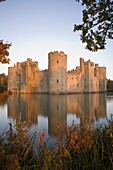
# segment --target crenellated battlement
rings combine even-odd
[[[57,58],[58,56],[58,58],[62,57],[60,58],[66,57],[67,59],[67,55],[62,51],[58,52],[59,51],[53,51],[55,52],[50,52],[48,55],[48,59],[50,57],[51,58],[55,58],[53,57]]]
[[[76,66],[76,68],[69,71],[67,71],[67,56],[63,51],[57,52],[59,51],[53,51],[55,52],[50,52],[48,55],[48,69],[44,70],[39,70],[37,61],[32,61],[32,59],[31,58],[27,58],[27,60],[23,62],[17,62],[13,67],[9,67],[8,70],[8,90],[13,92],[22,93],[44,93],[59,94],[64,93],[62,94],[71,93],[88,93],[106,91],[106,67],[101,67],[97,64],[96,63],[94,68],[94,63],[89,60],[85,62],[83,58],[80,58],[80,66]]]

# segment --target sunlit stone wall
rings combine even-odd
[[[57,52],[51,52],[48,54],[48,58],[49,62],[48,61],[49,75],[49,93],[66,93],[67,91],[67,57],[65,53],[64,52],[60,52],[60,53],[56,51]]]
[[[17,62],[17,64],[12,67],[8,67],[8,91],[19,93],[42,93],[59,94],[64,93],[62,94],[71,93],[86,93],[101,92],[105,92],[106,90],[106,68],[104,67],[99,67],[96,63],[94,68],[94,63],[89,60],[85,62],[84,59],[80,58],[80,66],[78,66],[74,69],[72,70],[67,72],[67,56],[64,52],[60,52],[56,51],[54,52],[50,52],[48,55],[48,70],[39,70],[38,66],[38,62],[31,61],[33,60],[29,58],[28,57],[27,61],[21,63]]]
[[[8,91],[15,92],[17,92],[18,86],[19,85],[18,82],[19,84],[18,79],[17,66],[17,65],[12,66],[14,67],[9,67],[8,70]]]
[[[99,92],[103,91],[104,93],[106,90],[106,68],[104,67],[98,67],[98,65],[96,64],[94,69],[94,63],[89,60],[85,62],[84,59],[80,58],[80,67],[75,67],[77,68],[67,72],[67,92],[70,93],[86,93]]]
[[[106,74],[106,67],[99,67],[98,64],[95,64],[95,75],[99,80],[99,91],[102,92],[106,91],[107,87]]]

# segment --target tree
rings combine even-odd
[[[0,2],[6,1],[4,0],[0,0]]]
[[[9,57],[8,59],[9,54],[8,50],[11,46],[11,43],[4,43],[3,40],[0,40],[0,62],[3,64],[9,63],[10,61]]]
[[[86,43],[86,49],[87,49],[94,52],[101,49],[105,49],[106,41],[108,39],[113,39],[113,0],[82,0],[82,6],[84,6],[85,7],[82,12],[83,12],[82,24],[76,25],[75,23],[74,28],[74,32],[77,31],[82,31],[81,38],[82,42],[85,43]],[[79,0],[75,0],[78,1],[79,3]]]

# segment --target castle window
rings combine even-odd
[[[79,87],[79,84],[77,84],[77,87]]]
[[[59,60],[57,60],[57,65],[59,62]]]
[[[57,83],[59,83],[59,80],[57,78]]]
[[[72,79],[73,81],[73,76]]]

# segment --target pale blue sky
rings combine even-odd
[[[7,75],[7,70],[8,66],[13,66],[14,63],[24,61],[28,58],[32,58],[32,60],[39,61],[39,69],[48,69],[48,53],[51,51],[63,51],[67,54],[68,58],[68,70],[74,68],[79,65],[79,58],[81,57],[87,60],[89,59],[95,63],[97,63],[101,66],[107,66],[107,78],[113,79],[113,41],[109,40],[107,42],[106,50],[98,51],[100,52],[94,53],[90,52],[84,48],[84,44],[82,44],[79,37],[79,33],[73,33],[73,27],[75,23],[80,23],[82,15],[82,8],[80,3],[76,3],[75,0],[6,0],[6,2],[0,3],[0,39],[4,39],[5,41],[12,42],[12,46],[10,51],[10,55],[11,63],[8,65],[4,65],[0,64],[0,73],[5,72]]]

